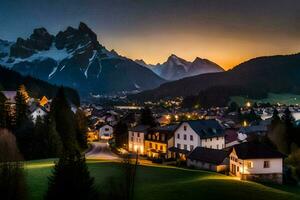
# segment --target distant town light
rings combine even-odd
[[[246,103],[246,107],[251,107],[251,103],[249,101]]]

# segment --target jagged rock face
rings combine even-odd
[[[85,23],[80,23],[78,28],[69,27],[65,30],[60,32],[55,36],[50,35],[45,28],[35,29],[32,35],[27,39],[18,38],[16,42],[7,44],[3,41],[0,41],[0,64],[17,71],[24,75],[28,75],[57,84],[69,86],[79,90],[80,94],[95,93],[99,94],[106,93],[129,92],[135,92],[156,87],[165,81],[150,70],[124,57],[120,56],[114,50],[109,51],[97,41],[97,36]]]
[[[45,50],[49,50],[53,40],[53,36],[49,34],[45,28],[41,28],[37,29],[34,29],[33,33],[30,37],[29,39],[25,40],[21,38],[18,38],[16,43],[15,44],[11,46],[10,52],[10,56],[15,57],[25,58],[30,56],[34,54],[35,52]]]

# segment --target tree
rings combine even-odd
[[[15,98],[16,102],[16,110],[15,117],[16,129],[20,128],[22,124],[23,123],[29,118],[27,117],[28,107],[26,101],[26,97],[24,96],[23,91],[19,90],[18,90]]]
[[[233,101],[233,102],[230,103],[227,110],[228,113],[233,112],[237,112],[239,108],[238,104],[237,103]]]
[[[86,117],[84,112],[80,109],[78,109],[75,115],[76,121],[76,135],[77,141],[81,149],[86,149],[87,147],[87,132],[88,124],[87,117]]]
[[[68,153],[59,159],[54,168],[53,175],[49,178],[48,189],[45,199],[47,200],[64,199],[89,200],[94,200],[98,198],[98,195],[95,189],[94,183],[94,179],[91,177],[85,162],[85,157],[77,153]]]
[[[50,158],[56,157],[60,157],[61,154],[63,150],[63,145],[60,137],[58,132],[56,130],[56,124],[54,118],[50,115],[49,115],[45,118],[46,130],[46,135],[45,135],[47,150],[47,157]]]
[[[7,120],[6,105],[5,106],[6,99],[2,92],[0,92],[0,128],[7,128]]]
[[[123,147],[124,144],[128,144],[128,129],[127,124],[126,124],[121,121],[119,121],[114,128],[114,135],[116,147]]]
[[[24,86],[23,84],[19,86],[18,90],[22,95],[23,96],[26,103],[28,102],[30,97],[29,96],[27,91],[25,85]]]
[[[293,117],[291,112],[288,107],[287,107],[282,117],[282,120],[285,127],[285,141],[287,142],[288,148],[288,152],[286,153],[290,153],[291,149],[290,148],[293,141],[294,136],[295,134],[294,121],[295,121],[294,117]]]
[[[58,91],[55,97],[52,102],[51,107],[51,113],[50,113],[55,121],[56,125],[56,129],[59,134],[60,137],[62,142],[64,151],[69,152],[79,151],[76,134],[76,130],[75,117],[67,100],[65,94],[64,89],[62,86]]]
[[[156,122],[154,117],[153,117],[151,109],[149,107],[145,107],[141,112],[140,123],[144,125],[148,125],[152,127],[156,126]]]
[[[20,154],[16,144],[16,140],[13,134],[6,129],[0,129],[0,153],[1,151],[0,158],[0,193],[1,199],[18,200],[26,200],[27,196],[25,176],[23,170],[22,157]]]

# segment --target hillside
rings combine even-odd
[[[23,76],[17,72],[14,71],[0,66],[0,90],[16,90],[20,86],[18,85],[24,84],[29,93],[30,97],[40,98],[45,95],[49,98],[51,98],[55,95],[58,88],[57,86],[51,84],[41,80],[27,76]],[[65,88],[66,95],[73,104],[78,105],[80,104],[80,99],[76,90],[69,88]]]
[[[296,94],[300,94],[300,81],[299,77],[300,73],[300,54],[296,54],[292,55],[284,55],[264,57],[255,58],[240,64],[231,70],[224,72],[218,73],[204,74],[167,83],[166,83],[155,89],[147,91],[131,96],[132,99],[140,100],[157,99],[169,97],[184,96],[198,95],[201,90],[205,94],[211,94],[210,96],[215,95],[216,98],[220,97],[237,96],[241,95],[256,98],[266,97],[267,93],[271,92],[274,93],[285,93],[287,92]]]
[[[220,199],[239,199],[250,200],[254,199],[261,200],[267,199],[278,200],[284,200],[299,199],[299,188],[295,186],[267,186],[262,184],[251,182],[238,180],[232,177],[226,176],[221,174],[198,170],[184,169],[168,166],[147,166],[139,165],[137,171],[135,193],[135,199],[156,200],[171,200],[192,199],[201,196],[201,199],[215,200]],[[32,200],[36,200],[41,199],[47,188],[47,177],[50,175],[54,161],[48,160],[35,161],[27,162],[25,166],[28,177],[28,181],[30,196]],[[88,161],[88,166],[91,174],[95,179],[97,189],[104,193],[108,193],[108,182],[113,180],[118,181],[122,180],[120,177],[122,170],[121,166],[117,163],[111,163],[104,161]]]

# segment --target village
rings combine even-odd
[[[195,109],[191,112],[180,108],[178,103],[174,103],[173,112],[155,105],[151,110],[148,106],[118,106],[105,108],[100,105],[90,104],[84,104],[79,108],[72,106],[71,108],[74,113],[81,108],[88,120],[87,140],[92,144],[99,141],[106,143],[113,155],[117,156],[126,153],[139,156],[139,162],[150,162],[162,165],[172,165],[216,172],[236,177],[243,180],[270,182],[282,184],[284,177],[284,159],[288,156],[261,142],[269,132],[275,109],[278,116],[283,116],[287,109],[291,112],[296,124],[300,111],[300,107],[296,106],[275,105],[266,107],[255,105],[249,103],[237,110],[236,105],[222,108]],[[37,118],[44,118],[51,110],[51,100],[44,96],[39,99],[31,98],[25,93],[30,118],[34,124]],[[1,91],[6,98],[6,104],[14,108],[17,91]],[[120,124],[126,125],[125,129],[120,128]],[[143,123],[142,117],[146,118]]]
[[[116,153],[121,153],[128,152],[134,155],[139,155],[140,162],[150,161],[158,164],[179,166],[197,169],[212,171],[225,174],[236,177],[242,180],[247,180],[269,182],[283,184],[285,166],[284,165],[284,159],[288,156],[284,154],[260,141],[265,139],[270,130],[274,111],[278,112],[278,116],[283,116],[287,108],[295,119],[295,124],[298,124],[297,119],[299,119],[300,109],[298,106],[272,105],[266,107],[245,103],[247,104],[238,111],[230,111],[228,107],[224,108],[196,109],[192,112],[178,108],[178,104],[174,104],[176,107],[175,112],[169,112],[159,107],[152,108],[154,121],[154,125],[144,124],[140,123],[142,106],[123,106],[106,109],[93,105],[85,106],[83,108],[91,119],[92,123],[89,129],[88,137],[90,141],[106,140],[113,149],[117,148]],[[126,132],[126,139],[121,140],[124,142],[116,147],[114,141],[119,137],[118,133],[114,133],[116,125],[120,122],[128,124],[128,132]],[[247,116],[241,119],[240,115]]]

